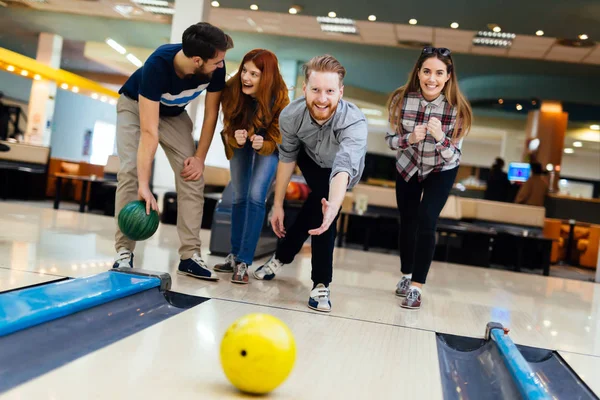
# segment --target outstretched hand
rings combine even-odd
[[[337,216],[337,212],[338,210],[333,207],[330,202],[323,198],[321,200],[322,205],[323,219],[322,225],[318,228],[307,231],[311,235],[320,235],[324,232],[328,230],[331,224]]]

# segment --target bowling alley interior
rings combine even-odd
[[[275,0],[0,0],[0,399],[226,399],[249,398],[284,399],[599,399],[600,385],[600,4],[597,0],[480,2],[476,0],[423,2]],[[149,187],[156,204],[155,225],[135,244],[130,265],[124,266],[116,243],[122,205],[115,201],[124,186],[126,161],[141,164],[140,151],[122,146],[122,88],[162,46],[179,43],[188,27],[205,21],[230,36],[233,45],[219,64],[227,85],[242,69],[244,56],[254,48],[274,52],[290,103],[307,96],[304,65],[315,56],[332,55],[345,67],[342,100],[363,114],[366,139],[358,182],[348,186],[334,221],[333,274],[327,289],[330,311],[313,306],[316,236],[309,235],[293,260],[262,279],[256,269],[271,262],[281,242],[271,222],[278,207],[275,177],[268,187],[254,255],[245,282],[236,282],[231,273],[212,270],[228,260],[235,230],[232,167],[223,133],[229,123],[220,104],[216,125],[202,123],[211,116],[214,94],[210,86],[183,106],[193,129],[174,132],[193,141],[192,154],[206,142],[201,194],[195,195],[201,257],[211,271],[209,279],[182,273],[182,217],[180,181],[171,164],[173,150],[162,145],[163,115],[158,130],[159,145],[149,164]],[[430,50],[453,62],[450,74],[473,111],[470,131],[453,145],[460,156],[455,178],[434,224],[432,255],[426,283],[420,289],[420,307],[409,309],[400,294],[402,233],[399,206],[400,155],[414,144],[393,148],[386,137],[395,134],[389,109],[390,95],[407,83],[415,62]],[[281,193],[288,235],[313,190],[299,164]],[[444,154],[438,141],[432,156],[414,151],[414,168]],[[292,123],[281,114],[278,132]],[[341,145],[334,136],[328,157]]]

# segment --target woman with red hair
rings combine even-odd
[[[249,281],[248,268],[252,263],[266,212],[265,207],[267,193],[273,181],[278,163],[277,144],[281,143],[281,135],[279,129],[279,114],[289,103],[288,90],[279,70],[277,57],[272,52],[262,49],[254,49],[245,55],[236,74],[227,81],[222,97],[222,104],[224,127],[222,134],[226,155],[230,161],[231,181],[233,192],[231,238],[231,251],[223,264],[218,264],[213,268],[217,272],[233,272],[232,282],[245,284]]]

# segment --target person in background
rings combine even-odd
[[[498,201],[503,202],[508,201],[511,185],[507,173],[503,171],[505,163],[502,158],[498,157],[495,161],[491,168],[487,182],[487,186],[484,195],[484,199],[494,201]]]
[[[515,199],[515,203],[536,206],[544,206],[546,196],[549,189],[549,185],[546,178],[543,174],[541,163],[534,162],[529,165],[531,165],[531,175],[527,181],[520,188]]]

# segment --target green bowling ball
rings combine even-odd
[[[118,225],[122,233],[130,239],[136,241],[141,241],[149,238],[157,231],[159,224],[159,216],[157,212],[153,210],[151,210],[149,215],[146,214],[146,203],[142,200],[137,200],[129,203],[124,206],[119,213],[118,218]]]

